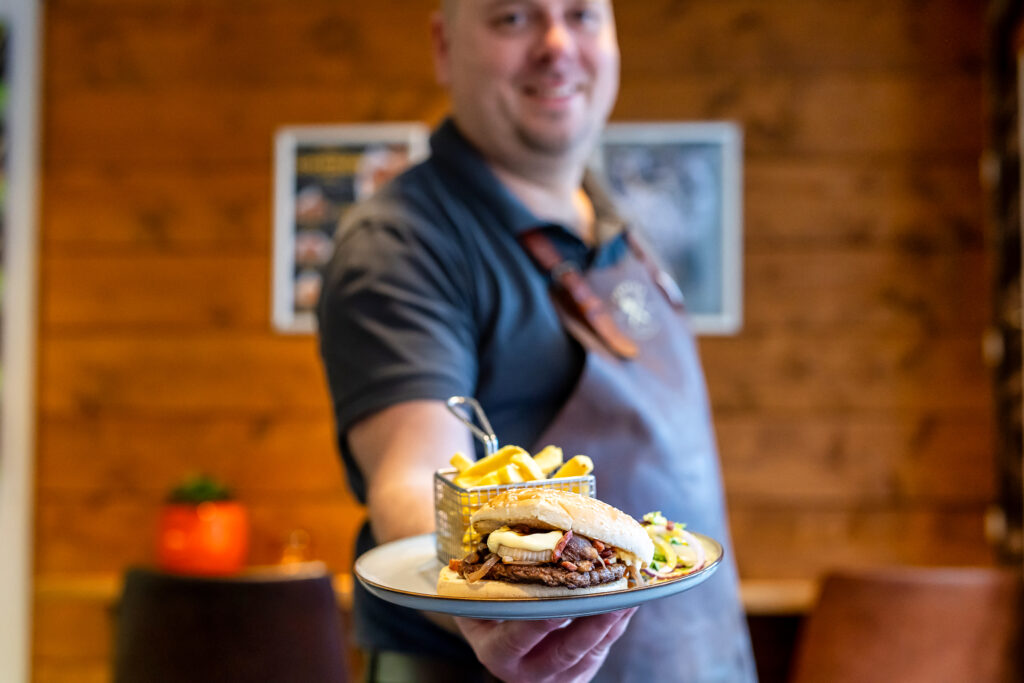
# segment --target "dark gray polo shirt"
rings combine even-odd
[[[335,255],[328,265],[318,312],[322,354],[333,402],[341,450],[351,488],[365,503],[365,483],[349,452],[344,434],[356,420],[395,403],[419,399],[444,400],[453,395],[475,396],[481,403],[501,444],[515,444],[530,449],[570,394],[581,373],[585,352],[560,324],[548,294],[549,283],[517,241],[519,233],[542,227],[561,252],[584,269],[616,261],[627,249],[619,220],[607,202],[588,187],[595,201],[600,246],[591,250],[572,231],[531,214],[501,183],[449,120],[431,136],[431,158],[407,171],[348,214],[339,230]],[[369,647],[448,656],[472,656],[463,642],[428,625],[417,613],[356,593],[360,640]],[[373,546],[372,535],[364,528],[358,551]]]

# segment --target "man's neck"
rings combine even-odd
[[[506,168],[492,165],[493,170],[498,178],[522,203],[534,213],[537,217],[564,225],[574,231],[587,245],[594,244],[594,210],[592,204],[582,188],[583,167],[567,169],[557,173],[546,173],[528,176]]]

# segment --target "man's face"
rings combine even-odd
[[[445,24],[435,26],[439,80],[450,89],[455,120],[463,132],[490,160],[505,163],[538,157],[584,159],[597,138],[616,98],[619,74],[619,54],[610,0],[460,0],[446,14]]]

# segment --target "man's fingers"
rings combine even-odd
[[[597,668],[602,664],[614,642],[620,637],[627,627],[633,614],[639,608],[635,607],[624,611],[623,617],[609,629],[604,638],[588,651],[569,669],[565,673],[565,681],[575,681],[577,677],[581,680],[589,680]]]
[[[539,621],[497,621],[462,618],[454,619],[483,665],[500,677],[521,680],[588,681],[606,657],[610,645],[622,634],[636,608],[575,619],[554,619]]]
[[[564,671],[576,666],[584,656],[594,648],[599,646],[611,636],[610,643],[620,636],[636,608],[629,610],[625,610],[576,619],[573,623],[560,631],[553,634],[528,655],[532,665],[546,671]]]
[[[502,622],[498,621],[486,620],[462,617],[454,617],[455,623],[467,638],[474,637],[482,637],[493,629]]]
[[[494,621],[456,617],[455,620],[479,656],[484,655],[476,647],[477,643],[488,648],[488,654],[517,659],[525,655],[532,650],[552,631],[566,627],[572,620],[563,618],[533,621]]]
[[[530,652],[553,631],[566,628],[572,623],[571,619],[560,618],[547,620],[507,622],[508,630],[503,634],[503,643],[510,653],[518,656],[522,656]]]

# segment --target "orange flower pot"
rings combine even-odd
[[[237,573],[244,567],[248,550],[248,517],[246,509],[241,503],[234,501],[217,501],[194,504],[171,503],[164,505],[160,515],[158,543],[158,565],[162,570],[175,573],[205,575],[225,575]]]

